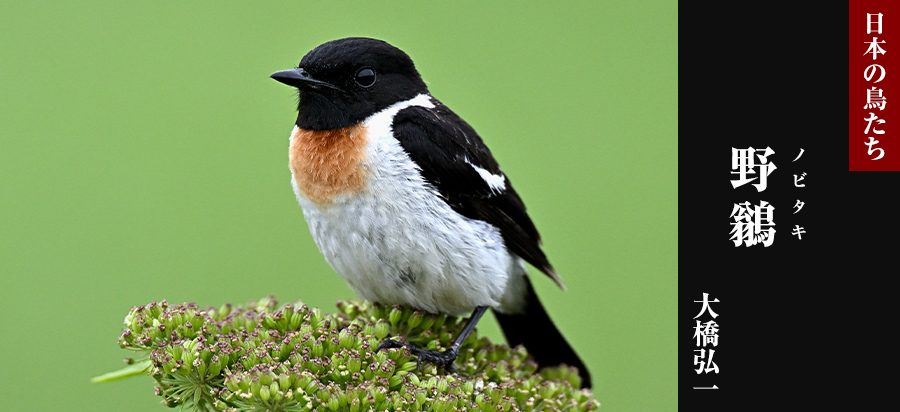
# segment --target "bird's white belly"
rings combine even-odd
[[[454,211],[422,177],[418,169],[392,135],[390,127],[393,117],[400,108],[391,107],[364,121],[368,136],[364,159],[360,165],[366,172],[366,183],[361,190],[338,195],[327,204],[310,200],[298,187],[295,177],[291,180],[314,241],[329,264],[361,298],[388,305],[403,304],[428,311],[460,315],[471,311],[477,306],[497,306],[501,304],[510,274],[524,272],[520,258],[508,252],[498,229],[484,222],[467,218]],[[418,103],[407,101],[406,106]]]

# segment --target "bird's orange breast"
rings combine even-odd
[[[362,164],[365,157],[365,150],[368,139],[366,128],[360,124],[348,128],[318,131],[307,130],[296,127],[291,135],[290,154],[290,166],[296,186],[303,195],[312,201],[321,205],[326,205],[332,202],[337,195],[358,192],[366,186],[366,174]]]

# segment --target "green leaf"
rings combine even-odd
[[[92,378],[91,381],[95,383],[109,382],[126,378],[138,375],[145,375],[150,365],[149,359],[147,359],[125,367],[117,371],[111,372]]]

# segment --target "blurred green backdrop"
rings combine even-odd
[[[201,304],[240,303],[274,293],[283,301],[298,299],[331,311],[336,300],[354,296],[318,254],[291,190],[287,158],[288,137],[295,114],[295,91],[268,78],[273,71],[293,67],[308,50],[325,41],[352,35],[384,39],[411,54],[432,93],[478,129],[525,201],[544,238],[545,250],[570,290],[564,293],[539,273],[534,283],[548,310],[592,370],[597,397],[607,411],[676,410],[677,174],[677,2],[536,2],[532,4],[476,1],[445,4],[414,2],[110,2],[5,2],[0,8],[0,303],[3,312],[0,366],[0,410],[163,411],[149,377],[99,385],[88,382],[91,377],[120,367],[127,354],[115,344],[123,317],[131,306],[161,299]],[[478,328],[493,339],[502,340],[492,316]]]

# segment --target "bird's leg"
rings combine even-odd
[[[376,353],[383,349],[406,347],[413,354],[417,356],[417,364],[420,371],[423,362],[431,362],[442,366],[450,373],[458,373],[452,364],[458,356],[460,347],[462,346],[468,337],[474,330],[476,325],[488,307],[479,305],[473,312],[463,329],[453,343],[450,348],[442,352],[422,349],[412,345],[389,339],[383,340],[376,349]]]

